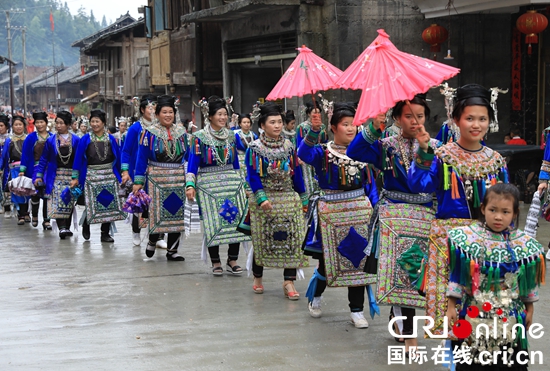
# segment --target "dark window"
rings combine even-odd
[[[147,39],[152,37],[152,26],[153,22],[152,15],[152,8],[148,6],[146,7],[145,8],[145,31]]]
[[[287,33],[252,38],[232,40],[227,42],[227,53],[228,59],[247,58],[253,57],[257,55],[265,56],[270,55],[275,55],[292,53],[296,52],[297,41],[296,32],[291,32]]]

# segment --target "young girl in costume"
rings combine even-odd
[[[436,193],[438,204],[436,219],[432,223],[430,234],[429,257],[425,270],[427,273],[423,290],[426,292],[427,314],[433,317],[436,323],[436,335],[443,331],[443,320],[445,309],[444,289],[448,272],[447,258],[444,253],[448,229],[469,225],[474,220],[479,218],[481,203],[488,189],[499,182],[508,183],[508,178],[505,161],[500,154],[482,144],[482,140],[489,129],[489,123],[495,117],[490,102],[490,91],[479,85],[471,84],[457,89],[456,98],[452,116],[460,131],[460,138],[455,142],[451,142],[439,148],[434,148],[429,145],[430,135],[422,128],[417,137],[420,147],[416,155],[416,159],[409,172],[409,185],[414,192]]]
[[[26,138],[23,144],[20,171],[20,176],[25,176],[29,178],[33,178],[35,165],[38,164],[47,140],[53,134],[48,132],[47,123],[48,125],[46,112],[37,112],[32,114],[36,131],[29,134]],[[44,230],[52,230],[48,213],[47,202],[42,189],[41,194],[37,193],[31,197],[32,224],[33,228],[38,226],[38,215],[41,198],[43,201],[43,207],[42,212],[43,220],[42,225]]]
[[[238,124],[239,128],[235,130],[235,134],[236,146],[238,154],[239,160],[239,166],[244,178],[246,178],[246,168],[244,160],[246,151],[251,143],[259,137],[251,129],[252,123],[250,114],[238,114]]]
[[[519,214],[519,191],[515,186],[508,184],[498,184],[491,187],[486,191],[480,209],[480,221],[465,227],[456,228],[449,231],[450,278],[447,290],[448,306],[446,314],[451,326],[460,318],[469,322],[472,326],[473,332],[463,340],[462,346],[469,346],[473,364],[456,364],[456,370],[527,370],[527,366],[518,364],[516,359],[518,351],[527,351],[527,331],[533,322],[534,302],[538,301],[538,286],[545,281],[545,263],[542,246],[534,238],[527,236],[523,231],[513,228]],[[476,331],[481,323],[493,327],[496,321],[497,330],[486,331],[490,336],[476,338]],[[525,330],[519,330],[513,337],[512,328],[515,324],[523,325]],[[460,324],[453,326],[456,336],[460,335]],[[500,350],[500,355],[494,358],[496,348]],[[456,308],[460,300],[461,306],[459,315]],[[481,365],[482,360],[489,364]]]
[[[359,128],[352,124],[356,109],[352,104],[334,103],[330,122],[330,129],[334,135],[334,140],[324,144],[317,144],[321,128],[319,124],[313,124],[305,139],[298,150],[299,157],[306,163],[314,167],[323,195],[318,201],[313,202],[308,213],[317,213],[311,220],[316,220],[309,229],[304,250],[305,254],[319,260],[319,264],[307,290],[309,312],[312,317],[317,318],[322,316],[321,297],[327,285],[327,270],[331,275],[331,286],[347,286],[352,320],[356,328],[367,328],[368,323],[363,314],[365,287],[369,278],[364,271],[366,257],[363,251],[367,246],[370,232],[368,228],[373,211],[373,207],[378,201],[378,193],[374,179],[374,174],[367,164],[351,160],[345,153],[348,146],[357,134]],[[350,257],[346,260],[341,256],[340,247],[348,234],[356,237],[352,244],[358,249],[358,257],[342,252]],[[339,219],[345,219],[353,214],[352,220],[345,224],[348,232],[342,234]],[[323,250],[327,251],[329,264],[327,269]],[[320,220],[331,220],[325,224]],[[372,282],[377,278],[371,275]],[[344,266],[338,261],[345,261]],[[334,238],[338,234],[340,238]]]
[[[298,269],[308,265],[308,261],[302,252],[301,245],[305,236],[303,217],[303,207],[308,203],[295,148],[290,141],[281,136],[284,119],[282,108],[278,105],[269,102],[260,106],[259,126],[264,130],[258,139],[251,144],[246,152],[245,161],[247,168],[247,180],[253,193],[250,204],[251,228],[254,251],[252,270],[254,275],[253,291],[260,295],[264,291],[262,280],[264,267],[284,267],[283,274],[284,278],[283,289],[285,297],[291,300],[298,300],[300,296],[294,285]]]
[[[387,263],[390,258],[378,259],[379,253],[397,251],[401,248],[398,241],[390,240],[383,247],[380,225],[390,223],[392,214],[401,215],[416,226],[430,222],[433,215],[432,209],[433,203],[431,194],[421,194],[410,187],[408,181],[408,171],[414,160],[414,155],[418,148],[418,143],[415,137],[431,113],[425,99],[425,95],[417,95],[409,102],[401,101],[396,103],[392,110],[392,116],[395,121],[395,125],[398,129],[398,134],[383,137],[380,120],[374,120],[363,130],[355,138],[347,149],[347,155],[354,160],[371,164],[381,171],[383,175],[383,187],[378,205],[389,211],[381,215],[374,227],[376,231],[372,249],[367,262],[367,273],[376,273],[380,266]],[[406,320],[397,322],[398,329],[397,333],[408,335],[413,334],[413,317],[415,313],[414,307],[423,308],[425,304],[425,300],[413,290],[412,284],[407,293],[401,293],[402,290],[393,290],[394,294],[384,295],[388,298],[387,303],[396,304],[392,307],[391,316],[405,316]],[[416,346],[416,339],[410,339],[404,340],[397,337],[398,342],[404,342],[408,351],[408,346]],[[423,230],[416,227],[421,239],[428,239],[428,233],[422,234]],[[430,140],[431,146],[436,147],[440,144],[435,140]],[[424,218],[412,220],[416,216]],[[398,225],[395,233],[400,233]]]

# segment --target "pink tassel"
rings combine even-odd
[[[480,280],[480,268],[478,263],[476,262],[474,267],[474,271],[472,277],[472,294],[476,292],[479,288]]]

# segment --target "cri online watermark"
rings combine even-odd
[[[544,334],[544,329],[542,325],[534,322],[527,330],[522,323],[516,323],[510,326],[505,319],[500,319],[503,323],[499,324],[495,316],[492,323],[481,323],[476,326],[474,335],[477,340],[481,337],[507,339],[511,342],[516,339],[526,339],[527,335],[534,339],[540,339]],[[543,354],[539,351],[533,351],[529,353],[525,350],[521,350],[514,353],[513,349],[503,346],[497,350],[493,349],[489,350],[485,349],[480,352],[475,362],[485,365],[495,364],[500,356],[504,365],[511,365],[516,364],[525,365],[529,363],[534,364],[543,364]],[[443,318],[442,334],[438,335],[432,332],[435,326],[435,320],[429,316],[413,316],[413,331],[411,335],[397,334],[394,329],[394,324],[400,320],[407,320],[406,316],[395,316],[388,322],[388,330],[391,335],[397,338],[410,339],[418,337],[418,322],[423,321],[421,327],[430,339],[449,339],[449,322],[447,317]],[[450,365],[452,363],[471,364],[475,361],[470,348],[464,343],[460,346],[450,347],[451,343],[447,340],[446,344],[431,348],[433,355],[430,359],[436,364]],[[408,364],[416,363],[421,364],[428,362],[428,355],[426,347],[411,348],[410,354],[405,354],[405,346],[388,346],[388,364],[405,364],[408,357]],[[459,320],[453,326],[453,335],[460,339],[467,339],[474,331],[469,321]],[[509,331],[510,329],[511,336],[507,338]]]

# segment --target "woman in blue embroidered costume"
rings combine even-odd
[[[12,135],[5,140],[2,152],[2,162],[3,174],[2,185],[4,190],[8,190],[7,185],[10,179],[14,179],[19,176],[22,154],[23,143],[26,137],[26,128],[27,124],[25,119],[21,116],[13,116],[12,121]],[[19,196],[12,193],[11,196],[11,201],[17,211],[18,225],[23,225],[27,222],[31,221],[28,210],[28,206],[29,196]]]
[[[20,172],[20,176],[25,176],[29,178],[33,178],[34,168],[40,159],[47,139],[52,135],[47,129],[47,116],[46,112],[38,112],[32,114],[36,131],[29,134],[26,138],[23,144]],[[42,182],[36,183],[37,194],[31,197],[32,224],[33,228],[38,226],[38,215],[41,198],[43,201],[43,209],[42,207],[43,220],[42,225],[44,230],[50,230],[52,229],[48,215],[47,203],[44,197],[44,185]]]
[[[490,104],[490,92],[481,86],[472,84],[457,89],[456,100],[452,114],[454,121],[461,132],[457,142],[451,142],[439,148],[435,149],[429,145],[430,136],[424,129],[419,132],[417,138],[420,144],[415,161],[409,172],[409,185],[413,191],[430,193],[435,192],[438,202],[436,218],[431,225],[429,255],[424,288],[427,302],[426,313],[435,319],[437,332],[443,330],[441,321],[445,312],[444,288],[448,271],[447,258],[444,253],[447,230],[471,224],[471,220],[479,218],[481,202],[487,190],[498,182],[508,182],[508,178],[505,161],[497,152],[483,145],[482,140],[489,128],[489,124],[495,115]]]
[[[322,198],[324,213],[319,213],[317,209],[308,211],[318,213],[315,218],[308,231],[304,254],[319,260],[319,264],[310,282],[307,294],[310,315],[315,318],[322,317],[321,297],[327,285],[326,261],[324,255],[324,249],[336,258],[329,267],[342,277],[341,286],[348,286],[348,297],[352,320],[356,328],[367,328],[368,323],[363,314],[365,288],[367,277],[364,271],[366,257],[364,251],[367,245],[370,232],[368,228],[374,207],[379,200],[373,172],[367,164],[355,161],[346,156],[346,149],[357,134],[359,128],[352,124],[356,108],[351,104],[335,103],[330,120],[330,129],[334,135],[334,140],[324,144],[317,144],[321,126],[314,124],[298,150],[299,157],[306,163],[314,167],[323,194]],[[347,261],[339,251],[348,235],[356,237],[351,244],[357,250],[350,254],[344,253],[356,262]],[[334,238],[330,235],[337,235],[341,226],[336,219],[352,216],[352,220],[346,223],[346,229],[350,232],[341,234],[339,238]],[[335,223],[326,223],[322,223],[321,219],[333,219]],[[346,277],[341,271],[340,266],[346,270]],[[315,202],[310,205],[310,209],[319,203]],[[323,233],[328,240],[323,241]],[[362,231],[364,236],[357,232]]]
[[[313,122],[317,123],[321,121],[321,110],[318,102],[314,101],[313,103],[310,102],[306,103],[306,107],[305,111],[308,118],[297,127],[296,131],[295,148],[298,148],[310,130]],[[319,190],[319,186],[312,167],[302,162],[300,162],[302,170],[306,191],[309,197],[315,192]],[[318,138],[318,143],[326,143],[328,140],[328,136],[324,127],[322,127]]]
[[[152,124],[144,128],[144,132],[140,139],[135,169],[133,191],[137,192],[144,186],[147,175],[148,191],[152,198],[149,210],[149,241],[145,251],[148,258],[153,257],[157,243],[160,237],[159,232],[168,232],[168,247],[166,258],[170,261],[185,261],[184,257],[178,254],[180,236],[183,229],[183,217],[185,197],[184,191],[185,177],[184,163],[187,151],[187,137],[185,129],[180,125],[176,125],[175,120],[176,115],[175,98],[170,96],[158,96],[155,110],[156,118]],[[167,185],[162,183],[172,183]]]
[[[0,112],[0,160],[1,162],[3,149],[6,139],[10,137],[8,133],[9,127],[9,117]],[[9,193],[3,191],[5,190],[1,186],[0,193],[0,214],[5,213],[4,218],[11,218],[11,199]],[[0,179],[3,179],[3,173],[4,171],[0,161]]]
[[[111,222],[124,219],[118,195],[119,184],[121,180],[120,171],[120,150],[115,138],[106,131],[106,114],[103,110],[95,109],[90,112],[90,120],[91,132],[81,137],[75,156],[72,178],[70,188],[81,186],[84,190],[86,213],[82,226],[82,234],[85,240],[90,240],[90,223],[101,223],[101,242],[115,242],[110,235]]]
[[[541,244],[518,229],[513,228],[519,214],[519,191],[515,186],[508,184],[497,184],[488,189],[484,196],[480,210],[481,220],[468,226],[456,228],[449,231],[448,247],[450,268],[450,274],[447,292],[448,307],[446,315],[460,342],[453,342],[453,349],[458,346],[468,350],[472,364],[456,364],[456,370],[504,370],[525,371],[528,367],[512,360],[518,360],[518,352],[528,350],[527,331],[533,322],[534,302],[538,301],[538,286],[545,283],[545,261]],[[458,329],[462,324],[456,322],[459,318],[469,322],[473,333],[460,336]],[[514,334],[513,327],[519,325],[520,329]],[[476,333],[481,330],[482,336],[477,338]],[[528,357],[521,357],[529,362]],[[483,330],[481,326],[488,328]]]
[[[297,148],[296,143],[297,132],[296,131],[296,120],[295,115],[293,110],[287,110],[285,114],[285,119],[284,126],[282,132],[283,137],[284,137],[289,140],[290,140],[294,147]]]
[[[121,154],[122,185],[129,181],[134,182],[135,168],[140,140],[143,141],[146,128],[150,126],[154,117],[156,102],[156,97],[151,94],[145,94],[138,103],[136,96],[134,103],[136,107],[136,116],[138,113],[141,119],[130,126],[126,133],[126,137],[123,144]],[[141,243],[140,231],[141,233],[140,223],[140,219],[138,215],[133,215],[132,220],[133,244],[138,247]],[[167,244],[161,237],[157,242],[156,247],[161,248],[167,248]],[[142,214],[144,218],[148,216],[147,212]]]
[[[67,111],[59,111],[55,120],[56,134],[52,135],[46,142],[39,161],[34,168],[34,173],[33,177],[35,186],[43,182],[45,186],[44,194],[48,196],[48,217],[54,218],[59,229],[59,235],[60,239],[64,239],[73,235],[70,229],[71,223],[71,217],[73,213],[74,205],[69,196],[69,202],[60,195],[70,184],[74,160],[79,141],[79,137],[69,132],[72,122],[72,114]]]
[[[248,182],[253,193],[256,204],[250,205],[251,227],[254,249],[252,270],[254,275],[253,291],[261,295],[264,291],[262,280],[264,267],[279,267],[284,268],[283,274],[284,278],[283,289],[285,297],[291,300],[297,300],[300,296],[294,285],[298,268],[307,266],[308,262],[302,252],[301,245],[304,239],[303,207],[308,205],[300,167],[298,165],[296,151],[290,141],[281,136],[284,119],[282,108],[278,105],[269,102],[260,106],[259,126],[264,130],[259,139],[252,143],[246,153],[245,161],[247,168]]]
[[[388,212],[378,218],[374,232],[371,251],[367,261],[367,273],[373,273],[378,270],[379,278],[387,280],[389,285],[396,282],[390,280],[390,272],[385,272],[385,267],[391,262],[396,268],[399,258],[396,253],[379,261],[379,254],[383,252],[389,254],[400,251],[404,247],[399,244],[398,239],[389,239],[383,247],[381,226],[391,223],[392,217],[391,210],[395,209],[397,214],[408,219],[420,239],[427,239],[429,235],[417,227],[420,223],[427,224],[427,220],[412,220],[413,216],[419,216],[428,219],[433,215],[431,209],[433,205],[431,194],[420,194],[412,190],[407,181],[409,169],[414,159],[414,154],[419,146],[415,138],[417,132],[424,124],[430,114],[430,110],[425,100],[425,95],[417,95],[410,102],[402,101],[396,103],[392,110],[392,117],[399,128],[399,134],[381,138],[383,133],[380,129],[380,120],[375,120],[356,137],[349,146],[346,153],[351,159],[371,164],[383,173],[383,187],[378,205],[386,208]],[[406,321],[396,321],[399,329],[396,333],[411,335],[413,331],[413,318],[415,314],[413,307],[419,307],[424,305],[424,301],[419,295],[408,292],[406,296],[401,294],[399,290],[391,290],[383,296],[388,298],[387,303],[398,304],[392,307],[391,316],[406,316]],[[406,339],[405,344],[407,349],[411,346],[416,346],[416,339]],[[431,146],[438,147],[437,141],[433,140]],[[379,281],[378,296],[381,296],[380,285]],[[403,339],[395,338],[402,343]],[[396,224],[395,231],[400,227]],[[411,282],[410,292],[413,286]]]
[[[186,194],[189,201],[194,201],[197,194],[202,216],[204,223],[204,233],[202,258],[206,261],[206,251],[207,247],[213,267],[212,271],[215,276],[224,275],[219,253],[219,245],[223,243],[229,244],[227,264],[227,271],[233,274],[242,274],[242,269],[237,263],[239,252],[240,242],[250,241],[250,237],[237,231],[236,227],[245,208],[245,199],[244,180],[239,172],[239,164],[234,131],[227,129],[228,112],[226,101],[214,95],[207,100],[203,100],[199,103],[206,123],[205,128],[196,132],[190,142],[188,166],[186,176]]]

